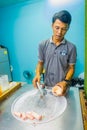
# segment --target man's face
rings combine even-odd
[[[59,19],[55,19],[57,20],[52,24],[53,33],[53,37],[54,36],[56,40],[61,41],[64,37],[64,36],[66,33],[69,27],[69,25],[63,22],[62,23]]]

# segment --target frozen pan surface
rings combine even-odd
[[[25,93],[20,96],[15,100],[14,101],[11,107],[11,111],[13,116],[18,120],[22,121],[23,122],[27,122],[32,124],[33,123],[45,123],[50,121],[56,118],[62,114],[65,110],[67,106],[67,101],[65,97],[64,96],[58,97],[56,97],[53,95],[48,91],[47,90],[47,94],[43,97],[41,97],[39,92],[37,91],[39,90],[32,90],[30,91]],[[38,121],[39,120],[29,120],[31,119],[26,120],[22,120],[22,119],[17,117],[14,113],[17,112],[31,112],[29,111],[34,111],[39,114],[43,116],[42,120]]]

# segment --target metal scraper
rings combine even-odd
[[[42,97],[48,93],[46,91],[43,87],[42,89],[42,85],[40,85],[37,81],[37,86]]]

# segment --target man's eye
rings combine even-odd
[[[57,29],[59,29],[59,27],[54,27]]]
[[[66,31],[68,29],[66,28],[62,28],[63,31]]]
[[[60,30],[59,29],[62,31],[67,31],[67,28],[65,28],[55,27],[56,30]]]

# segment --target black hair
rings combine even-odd
[[[68,11],[64,10],[63,10],[59,12],[58,12],[53,15],[52,22],[53,24],[56,20],[57,19],[58,19],[63,22],[68,24],[69,26],[71,22],[71,15]]]

